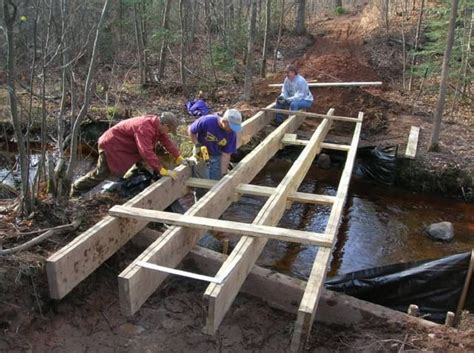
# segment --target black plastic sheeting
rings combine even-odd
[[[380,146],[375,147],[371,146],[372,147],[365,147],[359,148],[357,152],[358,162],[356,172],[356,174],[370,177],[371,178],[380,183],[387,185],[393,185],[395,181],[397,164],[396,162],[397,146],[388,146],[384,147]]]
[[[422,261],[396,264],[349,273],[325,281],[325,287],[330,290],[341,292],[354,297],[406,313],[410,304],[415,304],[419,307],[420,315],[426,319],[440,323],[444,323],[447,311],[456,312],[457,307],[466,278],[471,258],[471,252],[446,257],[432,261]],[[474,310],[474,281],[471,282],[464,309]]]

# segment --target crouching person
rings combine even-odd
[[[228,109],[222,117],[215,114],[207,115],[200,118],[188,127],[188,133],[194,145],[193,154],[196,159],[206,159],[206,152],[203,153],[203,145],[206,149],[209,156],[207,163],[200,163],[195,170],[196,177],[218,180],[228,172],[231,154],[236,152],[237,146],[237,134],[241,129],[242,117],[240,111],[233,109]]]
[[[281,95],[277,97],[275,108],[278,109],[289,109],[290,111],[294,111],[311,107],[313,103],[313,96],[309,88],[307,81],[300,75],[299,75],[296,67],[292,65],[288,65],[286,68],[286,77],[283,84]],[[281,124],[288,117],[282,114],[276,114],[275,121],[277,125]]]
[[[71,197],[77,196],[88,191],[106,179],[111,176],[120,177],[136,163],[142,161],[146,163],[156,173],[162,176],[176,177],[176,173],[161,166],[159,158],[155,153],[155,145],[159,142],[176,160],[176,164],[181,164],[183,160],[176,145],[169,139],[168,134],[170,132],[174,133],[179,124],[177,118],[172,112],[163,112],[161,116],[151,115],[147,115],[133,118],[122,121],[108,130],[98,140],[99,154],[96,167],[87,174],[74,182],[71,189]]]

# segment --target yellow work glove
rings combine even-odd
[[[161,176],[168,176],[175,180],[177,176],[176,172],[173,170],[171,170],[171,171],[167,169],[162,167],[159,172]]]
[[[175,161],[176,164],[179,165],[184,164],[182,163],[186,161],[185,160],[181,155],[177,157]]]

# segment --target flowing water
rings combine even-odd
[[[380,186],[353,176],[351,182],[342,220],[337,237],[330,266],[329,276],[388,264],[426,259],[433,259],[474,249],[474,205],[430,195],[413,193],[392,187]],[[262,266],[272,268],[280,272],[303,278],[308,278],[318,247],[269,240],[257,263]],[[330,212],[330,207],[295,203],[285,213],[279,224],[280,227],[318,232],[324,232]],[[335,195],[341,171],[335,170],[324,170],[312,166],[298,191],[330,195]],[[238,203],[233,204],[224,214],[224,219],[251,223],[267,198],[243,196]],[[256,185],[277,186],[291,166],[290,162],[277,160],[269,163],[251,183]],[[454,240],[449,243],[434,242],[422,234],[422,229],[429,224],[441,221],[449,221],[453,223],[455,232]],[[206,237],[201,243],[218,249],[221,238],[230,238],[231,248],[236,244],[238,238],[227,234],[214,234],[214,238]]]

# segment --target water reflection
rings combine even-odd
[[[471,250],[474,246],[474,205],[440,198],[430,195],[422,195],[383,186],[379,186],[353,177],[330,266],[329,276],[393,263],[443,257],[452,254]],[[278,271],[302,278],[308,278],[318,247],[269,240],[257,263],[262,266],[272,268]],[[279,224],[280,227],[318,232],[323,232],[329,217],[330,207],[295,203],[285,213]],[[298,191],[331,195],[335,194],[341,171],[331,170],[327,171],[312,167]],[[232,205],[224,214],[224,219],[251,223],[267,198],[244,196],[239,202]],[[445,220],[452,222],[455,230],[455,240],[449,244],[433,242],[423,235],[420,231],[429,224]],[[258,185],[276,186],[291,166],[291,162],[273,161],[251,182]],[[231,239],[231,247],[236,244],[238,237],[219,234]]]

